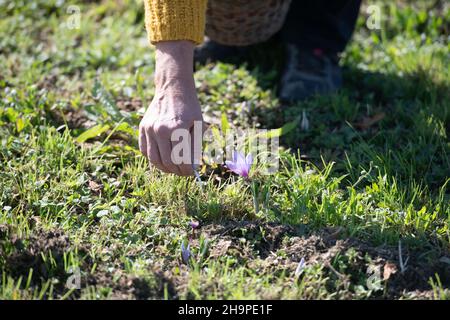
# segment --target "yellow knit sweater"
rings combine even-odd
[[[146,16],[145,22],[150,42],[155,43],[160,41],[177,40],[190,40],[199,45],[203,40],[205,25],[205,19],[207,0],[144,0]]]

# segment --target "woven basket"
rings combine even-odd
[[[206,35],[212,40],[225,45],[242,46],[249,45],[265,41],[281,29],[290,6],[291,0],[209,0],[208,3],[206,19]]]

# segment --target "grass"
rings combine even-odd
[[[221,299],[448,299],[450,295],[449,119],[450,47],[448,43],[450,10],[444,1],[416,1],[376,2],[383,10],[382,30],[368,30],[365,25],[366,14],[363,8],[354,37],[342,57],[346,86],[336,95],[315,98],[291,106],[281,106],[275,95],[280,64],[272,65],[280,53],[276,46],[259,45],[246,63],[235,65],[221,62],[197,67],[196,80],[201,103],[207,119],[218,120],[223,112],[234,126],[279,128],[305,111],[311,126],[307,132],[298,127],[281,137],[282,145],[280,171],[264,178],[264,208],[255,216],[250,189],[243,182],[217,170],[206,170],[203,191],[193,179],[170,176],[148,169],[148,163],[138,152],[136,131],[140,118],[153,95],[152,78],[154,60],[143,26],[143,4],[139,1],[77,1],[81,14],[80,29],[67,29],[69,1],[0,1],[0,239],[1,299]],[[191,238],[192,260],[185,266],[180,257],[180,244]],[[65,282],[79,271],[82,289],[69,289]],[[196,218],[202,226],[192,234],[188,222]],[[295,272],[302,257],[307,262],[299,274]]]

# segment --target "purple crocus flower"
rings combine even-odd
[[[184,242],[184,240],[181,244],[181,253],[182,259],[185,264],[188,264],[190,256],[191,256],[190,248],[190,244],[188,243],[187,247],[185,247]]]
[[[190,226],[193,230],[198,228],[200,224],[198,221],[190,221],[189,224]]]
[[[242,177],[247,178],[249,177],[249,173],[253,162],[253,158],[250,152],[245,158],[242,153],[235,151],[233,153],[233,160],[231,161],[225,161],[226,166],[228,169]]]

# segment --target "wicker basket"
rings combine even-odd
[[[290,6],[291,0],[209,0],[208,5],[206,19],[206,35],[212,40],[225,45],[244,46],[266,41],[273,35],[280,30],[283,24]]]

